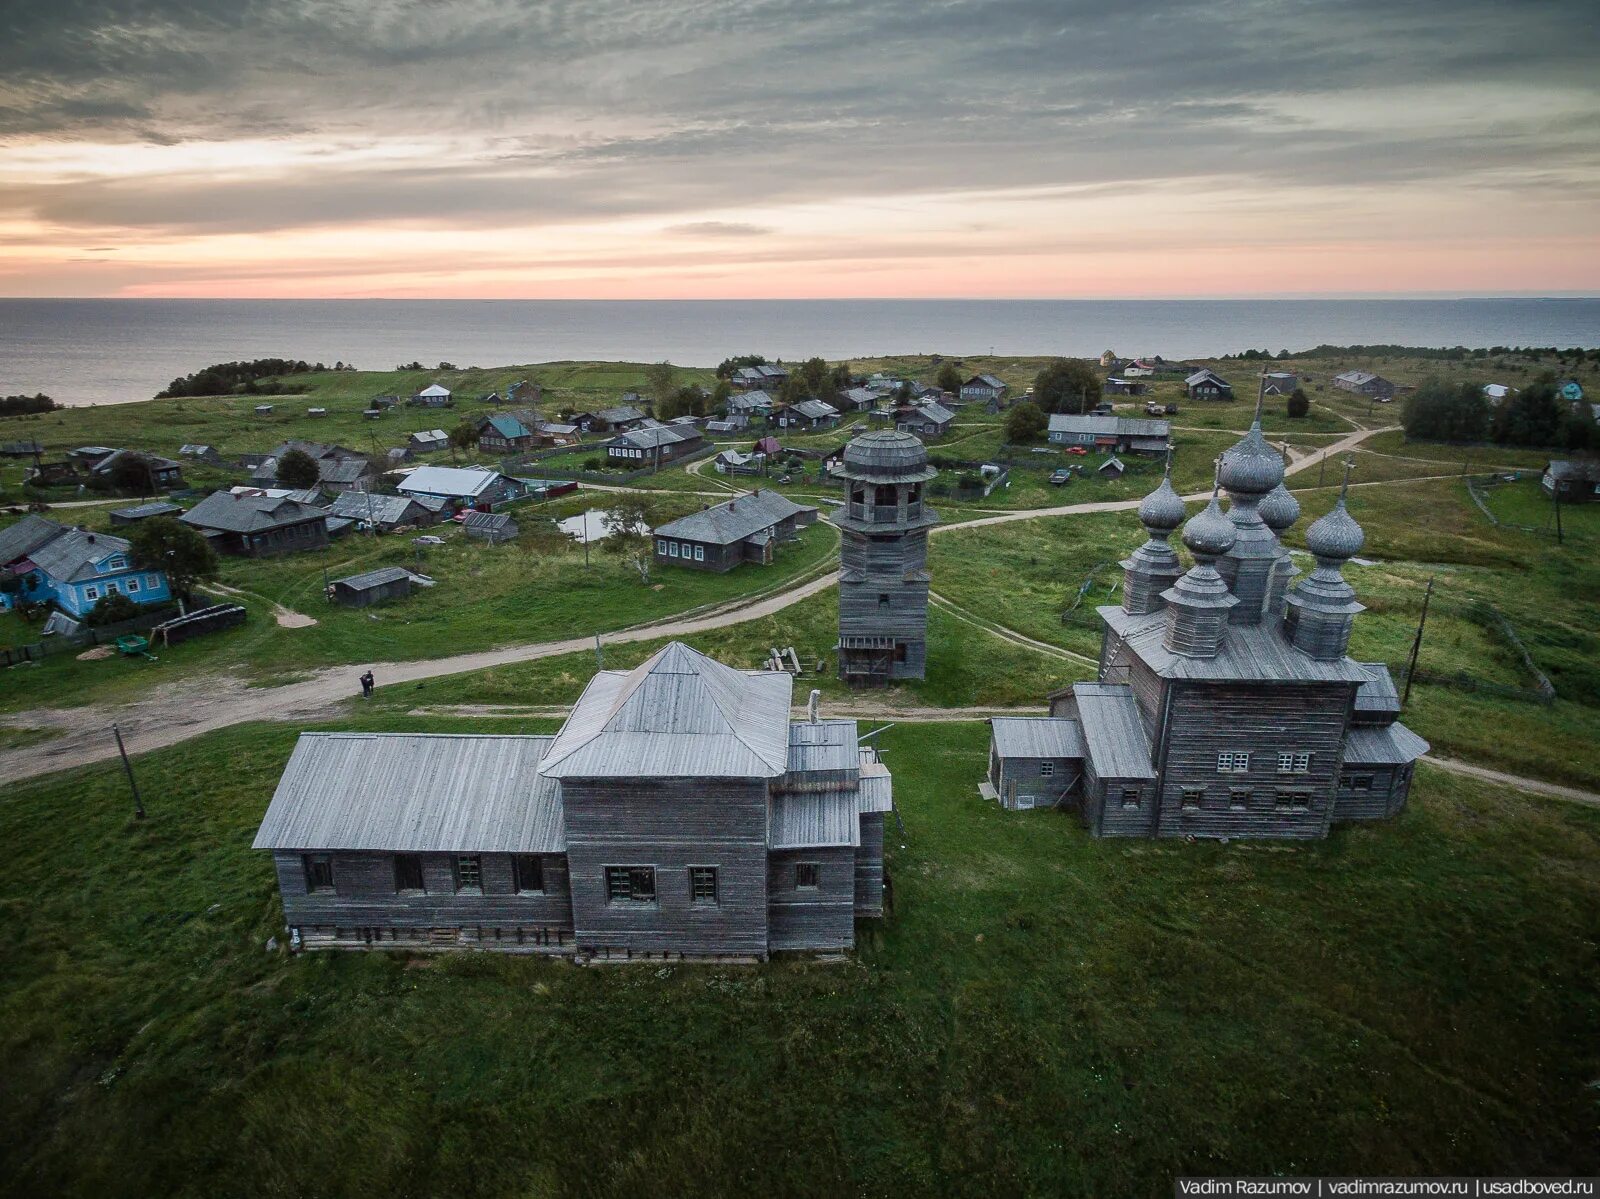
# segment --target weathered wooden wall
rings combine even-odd
[[[880,813],[868,813],[861,816],[861,843],[855,852],[855,884],[854,907],[856,915],[874,917],[883,916],[885,814]]]
[[[855,851],[849,846],[772,852],[767,877],[771,926],[770,941],[773,950],[811,950],[844,949],[853,947],[857,869]],[[795,864],[805,862],[819,864],[819,886],[813,890],[802,890],[795,887]]]

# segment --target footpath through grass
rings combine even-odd
[[[976,799],[988,731],[975,723],[894,728],[881,737],[904,822],[889,837],[897,905],[848,965],[602,968],[474,955],[419,962],[396,956],[265,952],[282,919],[269,861],[247,847],[296,734],[284,726],[239,728],[138,759],[151,816],[132,822],[120,773],[109,764],[11,788],[0,808],[0,835],[11,850],[0,939],[0,1194],[105,1196],[639,1194],[1169,1194],[1174,1174],[1594,1174],[1600,1014],[1600,812],[1500,792],[1424,768],[1403,817],[1310,846],[1094,842],[1060,813],[1006,814]],[[419,722],[369,713],[359,728],[536,729],[513,722]]]

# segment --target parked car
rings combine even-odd
[[[1071,468],[1060,468],[1051,473],[1047,480],[1050,484],[1059,486],[1070,483],[1073,473]]]
[[[1071,446],[1066,448],[1065,452],[1072,455],[1083,456],[1088,454],[1087,448],[1080,446]]]

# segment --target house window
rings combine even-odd
[[[120,593],[119,592],[119,586],[117,582],[113,581],[106,584],[106,592],[108,596]]]
[[[455,858],[454,864],[456,891],[482,892],[481,858],[476,855],[462,855]]]
[[[1230,808],[1237,809],[1243,809],[1248,807],[1253,793],[1249,789],[1237,788],[1230,788],[1229,795]]]
[[[325,893],[335,891],[332,856],[328,854],[306,854],[303,858],[307,890],[314,893]]]
[[[879,593],[878,600],[878,604],[880,608],[888,607],[890,604],[890,597],[889,593]]]
[[[820,886],[820,863],[797,863],[795,867],[795,889],[800,890],[814,890]]]
[[[664,556],[668,555],[668,543],[663,539],[657,539],[657,554]]]
[[[1305,773],[1309,771],[1312,755],[1308,753],[1290,752],[1282,752],[1277,755],[1277,773],[1284,774]]]
[[[133,594],[140,591],[140,583],[137,578],[131,577],[125,581],[128,593]]]
[[[631,904],[654,904],[656,900],[655,871],[652,866],[610,866],[605,869],[608,902],[614,905]]]
[[[691,899],[694,904],[718,904],[718,874],[716,866],[690,866],[689,870]]]
[[[111,559],[108,563],[108,569],[113,571],[126,569],[126,562],[125,558],[119,556]]]
[[[1204,788],[1187,788],[1182,791],[1181,802],[1182,808],[1188,810],[1198,810],[1202,805],[1204,797]]]
[[[534,894],[543,893],[545,889],[543,879],[542,860],[538,855],[523,854],[512,857],[514,889],[520,894]]]
[[[394,857],[395,888],[397,892],[425,892],[425,885],[421,857],[414,854],[399,854]]]
[[[695,561],[699,562],[704,560],[704,547],[699,545],[694,547],[694,557]]]
[[[670,557],[675,558],[680,556],[679,544],[676,542],[671,542],[669,548]]]
[[[1121,792],[1121,801],[1124,809],[1137,809],[1140,805],[1142,796],[1140,788],[1123,788]]]
[[[1248,771],[1250,762],[1250,754],[1246,752],[1224,752],[1217,755],[1217,771],[1223,773],[1244,773]]]
[[[96,601],[99,597],[99,589],[94,586],[86,586],[84,590],[84,596],[87,601]]]
[[[1346,785],[1352,791],[1371,792],[1373,785],[1373,775],[1351,775],[1346,777]]]
[[[1275,801],[1278,808],[1305,809],[1310,806],[1310,792],[1303,790],[1278,790]]]
[[[1039,765],[1039,773],[1041,777],[1049,777],[1054,775],[1055,763],[1050,761],[1041,761]]]

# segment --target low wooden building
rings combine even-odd
[[[995,375],[985,373],[972,376],[963,383],[960,389],[960,400],[966,403],[998,404],[1002,402],[1009,386]]]
[[[774,418],[777,427],[807,430],[827,429],[836,426],[840,420],[839,411],[830,404],[814,398],[807,398],[778,409]]]
[[[1058,414],[1049,416],[1047,439],[1052,445],[1075,446],[1108,452],[1160,455],[1167,453],[1171,440],[1171,422],[1164,420],[1097,415]]]
[[[1104,382],[1102,388],[1103,394],[1113,396],[1138,396],[1147,394],[1150,386],[1139,379],[1129,379],[1116,376],[1110,376]]]
[[[347,607],[367,607],[410,596],[415,581],[411,572],[401,567],[390,566],[335,580],[329,586],[329,598],[335,602]]]
[[[1208,368],[1202,368],[1186,377],[1185,384],[1188,398],[1199,400],[1232,400],[1233,390],[1230,384]]]
[[[1085,754],[1081,726],[1072,719],[995,717],[990,722],[992,735],[986,797],[997,800],[1004,808],[1015,810],[1054,806],[1074,795],[1080,782]]]
[[[412,406],[428,408],[445,408],[453,406],[453,399],[450,390],[434,382],[409,398],[408,403]]]
[[[164,501],[159,501],[111,510],[109,514],[111,526],[128,526],[156,517],[176,517],[183,513],[183,508],[179,505]]]
[[[163,490],[183,487],[182,471],[183,464],[175,460],[159,455],[132,450],[118,449],[94,462],[89,471],[94,476],[111,477],[124,460],[134,460],[142,463],[147,470],[151,487]]]
[[[291,497],[216,491],[178,519],[202,533],[221,552],[250,557],[268,557],[320,548],[329,544],[324,509]]]
[[[438,523],[442,517],[443,501],[426,501],[414,496],[351,492],[335,496],[327,511],[329,516],[353,522],[358,529],[371,528],[379,532],[388,533],[407,528],[424,528]]]
[[[1560,499],[1561,503],[1579,503],[1600,501],[1600,461],[1592,460],[1575,459],[1548,461],[1541,475],[1541,488],[1548,497]]]
[[[1331,382],[1335,388],[1381,401],[1391,401],[1397,390],[1394,383],[1372,372],[1353,370],[1334,375]]]
[[[408,439],[408,447],[413,453],[422,454],[444,451],[450,448],[449,434],[442,428],[413,432]]]
[[[939,403],[930,401],[924,404],[895,409],[893,425],[897,430],[914,434],[924,441],[937,439],[947,434],[952,426],[955,416],[953,412]]]
[[[486,467],[449,467],[425,465],[414,469],[395,487],[400,494],[421,499],[446,500],[454,507],[470,507],[485,511],[522,494],[520,485],[500,472]]]
[[[477,423],[478,445],[481,450],[505,456],[527,452],[538,447],[540,441],[534,418],[513,412],[505,412],[481,417]]]
[[[790,720],[793,679],[785,672],[739,672],[674,641],[632,671],[601,671],[593,677],[557,736],[306,733],[300,737],[253,843],[273,856],[291,945],[304,948],[436,950],[464,948],[616,959],[660,957],[759,960],[782,951],[837,952],[854,946],[856,921],[884,913],[883,821],[893,806],[892,777],[873,752],[860,746],[854,720]]]
[[[771,564],[778,544],[796,537],[800,529],[814,523],[818,514],[817,507],[799,504],[774,491],[757,489],[753,493],[736,497],[653,529],[655,562],[662,565],[680,565],[721,574],[745,562]]]
[[[613,464],[628,469],[658,468],[664,464],[692,456],[707,447],[703,432],[691,426],[673,425],[669,426],[655,425],[625,432],[605,443],[608,460]]]
[[[520,533],[519,526],[509,513],[486,512],[475,510],[469,510],[462,514],[460,524],[466,536],[475,540],[480,540],[492,545],[514,540]]]

